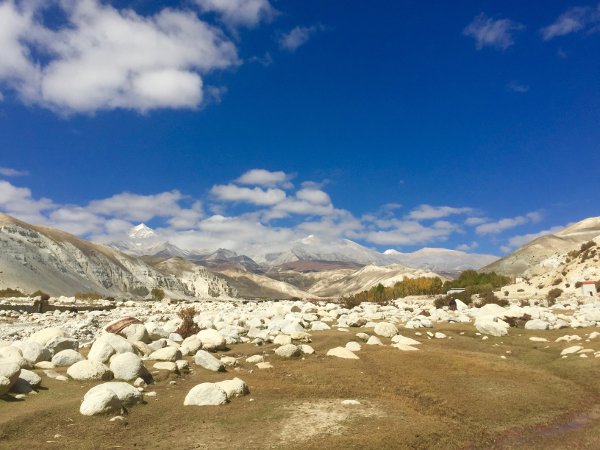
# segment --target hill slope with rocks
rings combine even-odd
[[[565,255],[569,252],[577,249],[584,243],[594,239],[600,235],[600,217],[592,217],[573,224],[556,233],[542,236],[525,245],[509,255],[499,260],[488,265],[480,270],[488,272],[493,271],[497,273],[506,275],[519,276],[539,265],[543,263],[548,264],[550,259]]]
[[[214,294],[228,295],[230,291],[225,281],[216,282],[214,275],[197,272],[183,281],[172,274],[155,269],[140,259],[120,252],[106,246],[89,242],[72,235],[53,228],[31,225],[0,213],[0,288],[18,288],[25,292],[43,291],[53,295],[71,295],[77,292],[92,292],[105,295],[120,295],[124,294],[144,296],[153,288],[161,288],[170,295],[176,296],[193,297],[210,295],[209,290]]]

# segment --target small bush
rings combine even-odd
[[[560,278],[556,278],[558,279],[553,280],[552,285],[555,286],[559,285],[563,280]]]
[[[481,307],[487,304],[496,304],[500,306],[507,306],[511,303],[508,300],[504,299],[500,299],[491,292],[486,292],[488,293],[481,294],[479,304],[478,302],[478,307]]]
[[[363,301],[355,296],[351,296],[349,297],[344,297],[340,299],[340,301],[343,307],[347,309],[351,309],[355,307],[360,305]]]
[[[182,323],[180,325],[177,329],[176,332],[181,335],[184,339],[198,333],[200,330],[197,324],[193,320],[196,313],[196,309],[192,307],[182,308],[177,314],[182,319]]]
[[[581,288],[583,285],[583,283],[579,281],[575,283],[575,288]]]
[[[80,300],[99,300],[105,298],[100,294],[92,292],[76,292],[74,295],[75,299]]]
[[[563,292],[562,290],[558,288],[553,288],[555,289],[552,289],[548,292],[547,297],[548,305],[551,306],[555,304],[556,303],[556,299],[561,296]]]
[[[509,291],[507,289],[505,292],[504,290],[504,295],[507,296],[509,295]]]
[[[0,298],[13,297],[26,297],[26,295],[16,289],[6,288],[7,289],[0,290]]]
[[[450,305],[451,300],[453,300],[452,296],[447,295],[446,296],[438,297],[434,300],[434,305],[436,309],[441,309],[444,307],[449,307]]]
[[[165,294],[163,290],[159,288],[153,288],[150,293],[151,293],[152,299],[157,301],[161,301],[165,298]]]
[[[524,289],[518,289],[517,292],[524,292]]]
[[[529,300],[521,299],[520,302],[520,306],[523,307],[530,306]]]

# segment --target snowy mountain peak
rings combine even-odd
[[[143,223],[140,224],[132,228],[129,232],[128,236],[133,239],[146,239],[156,237],[156,233],[150,228]]]

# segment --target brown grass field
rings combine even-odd
[[[241,360],[239,370],[228,369],[228,373],[213,373],[198,367],[183,377],[156,375],[157,382],[146,389],[157,392],[157,397],[147,397],[147,404],[131,407],[124,421],[109,422],[109,416],[86,417],[79,414],[79,406],[85,392],[96,383],[62,382],[43,377],[43,389],[23,401],[0,399],[0,447],[10,449],[104,449],[108,448],[225,449],[289,448],[294,449],[511,449],[600,449],[600,358],[560,357],[560,350],[574,344],[553,341],[564,334],[577,334],[585,338],[591,329],[545,331],[511,330],[511,337],[481,339],[470,324],[435,326],[453,339],[427,340],[424,336],[417,338],[423,342],[418,352],[403,352],[391,347],[365,346],[358,354],[361,360],[345,360],[324,356],[327,350],[355,339],[353,334],[362,330],[314,332],[311,344],[318,353],[303,359],[284,360],[272,354],[273,346],[237,345],[223,355],[244,356],[266,352],[274,369],[259,370]],[[239,376],[249,385],[251,393],[224,406],[206,407],[183,406],[183,399],[190,388],[201,382],[227,379]],[[576,343],[600,351],[600,340]],[[529,336],[547,337],[549,343],[531,342]],[[361,405],[343,406],[341,400],[357,399]],[[414,337],[413,330],[401,330],[402,335]]]

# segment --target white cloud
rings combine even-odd
[[[290,31],[280,35],[278,41],[280,48],[292,52],[308,42],[316,33],[322,30],[322,27],[316,26],[305,27],[297,26]]]
[[[27,222],[36,224],[45,222],[46,219],[43,213],[56,207],[50,199],[43,198],[39,199],[33,199],[30,188],[17,187],[6,181],[0,180],[0,210],[8,214],[16,217]]]
[[[368,241],[376,244],[385,245],[415,245],[438,241],[447,239],[450,235],[460,230],[459,226],[446,221],[437,221],[430,226],[426,226],[414,220],[394,220],[387,221],[386,225],[392,229],[385,230],[376,230],[367,232],[363,237]]]
[[[464,223],[467,225],[472,226],[479,225],[485,223],[489,221],[487,218],[481,217],[470,217],[466,219],[465,219]]]
[[[479,243],[475,242],[477,241],[473,241],[470,243],[465,243],[460,245],[456,247],[456,250],[467,252],[477,249],[479,247]]]
[[[77,112],[92,112],[119,108],[143,111],[159,108],[196,108],[203,101],[203,77],[211,71],[229,68],[239,64],[235,45],[218,29],[199,19],[193,12],[168,8],[163,9],[151,16],[142,16],[132,9],[120,10],[96,0],[63,1],[55,3],[65,15],[66,25],[55,29],[49,29],[44,23],[46,11],[41,2],[7,1],[0,5],[0,46],[3,50],[3,56],[0,60],[0,81],[14,89],[24,101],[68,113]],[[36,4],[36,10],[27,9]]]
[[[216,13],[221,17],[222,21],[231,26],[242,26],[253,27],[262,21],[269,21],[276,13],[268,0],[195,0],[202,11]]]
[[[562,14],[550,25],[541,29],[542,38],[547,41],[557,37],[563,36],[587,29],[591,33],[599,30],[598,26],[600,23],[600,3],[595,7],[574,7],[566,11]]]
[[[281,202],[286,198],[286,194],[283,190],[271,188],[267,189],[262,189],[258,187],[253,188],[241,187],[231,184],[226,185],[215,185],[210,191],[213,196],[222,201],[235,202],[243,202],[258,205],[273,205]]]
[[[408,213],[409,219],[422,220],[437,219],[455,215],[469,214],[475,211],[471,208],[465,207],[435,206],[426,204],[422,204]]]
[[[549,229],[544,230],[534,233],[513,236],[508,240],[506,245],[502,247],[502,251],[509,251],[509,250],[521,247],[538,238],[539,237],[549,234],[553,234],[561,230],[570,225],[571,224],[564,226],[556,226]]]
[[[11,177],[27,176],[29,173],[28,171],[19,170],[12,168],[4,167],[0,167],[0,176]]]
[[[271,187],[280,185],[281,187],[288,188],[292,187],[290,180],[293,176],[282,171],[270,171],[263,169],[252,169],[241,175],[235,182],[242,184],[250,185],[267,186]]]
[[[475,40],[476,48],[479,50],[485,47],[490,47],[505,50],[514,44],[514,34],[525,27],[521,24],[508,19],[493,19],[482,13],[475,17],[471,23],[464,28],[463,35],[471,37]]]
[[[481,235],[492,234],[498,234],[509,229],[529,223],[539,222],[542,218],[540,213],[536,212],[531,212],[525,215],[518,216],[511,218],[506,218],[493,222],[485,223],[480,225],[475,228],[476,233]]]
[[[530,87],[527,85],[513,80],[507,84],[507,90],[518,93],[526,93],[529,91]]]
[[[177,216],[182,211],[179,203],[184,197],[178,190],[151,195],[142,195],[125,192],[105,199],[92,201],[89,205],[89,209],[95,213],[132,221],[147,221],[155,217],[166,217]]]

